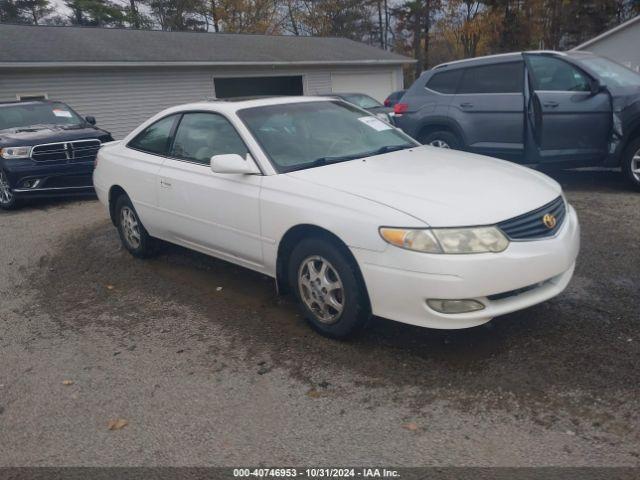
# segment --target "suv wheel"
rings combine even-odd
[[[456,135],[449,131],[443,130],[429,133],[421,138],[420,140],[422,144],[436,147],[440,148],[453,149],[458,149],[462,146]]]
[[[17,203],[15,196],[10,186],[6,173],[2,170],[0,170],[0,208],[8,210],[16,207]]]
[[[351,336],[365,326],[370,316],[370,308],[366,293],[353,262],[344,252],[329,241],[318,238],[310,238],[302,241],[294,248],[289,263],[289,284],[293,287],[303,314],[311,326],[321,334],[334,338],[345,338]]]
[[[125,195],[121,195],[116,202],[117,227],[122,244],[133,256],[140,258],[147,258],[156,254],[158,249],[158,240],[150,236],[144,227],[137,214],[130,199]]]
[[[640,137],[632,141],[625,151],[623,158],[622,167],[625,176],[636,189],[640,190]]]

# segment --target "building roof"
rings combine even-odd
[[[640,15],[635,17],[593,38],[573,48],[572,50],[582,50],[622,30],[632,26],[636,24],[640,28]]]
[[[0,66],[15,66],[30,67],[70,65],[95,66],[236,65],[364,65],[399,64],[412,63],[413,59],[344,38],[326,37],[279,36],[193,32],[172,32],[144,30],[86,27],[40,26],[0,24]]]

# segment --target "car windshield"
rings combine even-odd
[[[640,74],[637,73],[611,60],[601,57],[589,57],[582,58],[578,61],[583,64],[595,74],[603,85],[611,87],[625,87],[640,86]]]
[[[361,110],[341,101],[313,101],[249,108],[238,111],[238,115],[248,128],[271,160],[277,171],[281,173],[366,157],[417,146],[413,140],[393,127],[373,116],[364,114]]]
[[[57,125],[66,126],[77,125],[83,123],[82,119],[66,105],[62,103],[18,103],[9,105],[0,106],[0,130],[9,129],[17,129],[42,125]]]
[[[345,100],[361,108],[366,109],[371,108],[382,107],[383,105],[379,102],[373,98],[367,95],[361,94],[341,94],[340,97]]]

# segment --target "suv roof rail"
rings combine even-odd
[[[560,55],[564,56],[568,55],[564,52],[551,50],[532,50],[530,51],[512,52],[497,54],[481,56],[470,58],[455,60],[437,65],[432,69],[439,69],[467,62],[478,61],[495,58],[500,58],[510,56],[521,55],[527,53],[552,55]]]

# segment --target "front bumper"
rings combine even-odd
[[[29,159],[16,159],[14,160],[3,160],[0,166],[5,172],[11,187],[16,198],[20,198],[63,195],[88,193],[93,191],[92,174],[94,166],[94,162],[88,162],[52,165],[41,164]]]
[[[495,317],[526,308],[552,298],[564,290],[572,277],[580,245],[580,228],[575,210],[568,205],[568,214],[562,227],[554,237],[535,241],[512,242],[504,252],[496,253],[460,255],[436,255],[410,251],[390,246],[383,253],[360,249],[351,249],[361,269],[369,295],[374,315],[413,325],[442,329],[454,329],[467,328],[483,324]],[[486,308],[475,312],[456,314],[445,314],[434,311],[427,304],[427,299],[473,299],[482,303]]]

